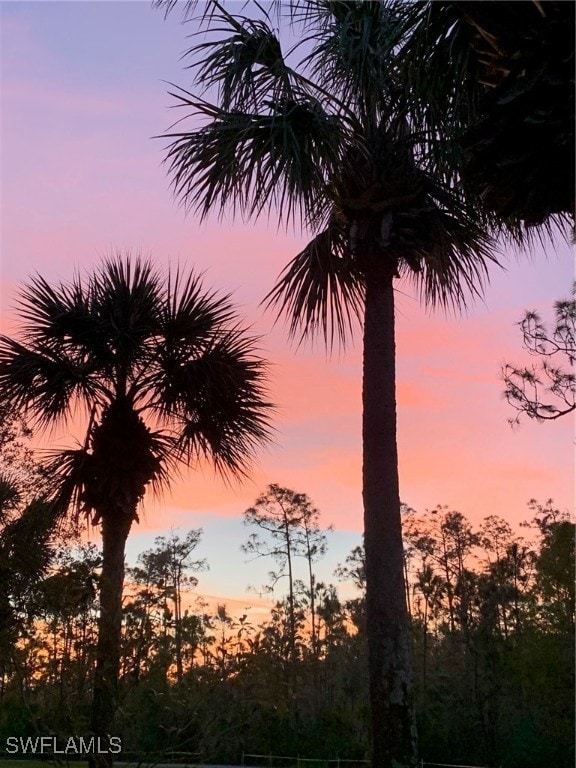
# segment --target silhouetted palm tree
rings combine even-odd
[[[189,465],[208,459],[221,474],[240,475],[246,471],[255,447],[269,436],[264,362],[254,354],[255,342],[242,331],[228,297],[204,291],[198,276],[175,273],[164,280],[146,259],[113,257],[86,278],[53,286],[37,275],[22,292],[19,300],[20,333],[14,338],[0,336],[0,397],[14,409],[34,419],[38,429],[77,424],[83,416],[83,446],[54,453],[51,467],[59,479],[58,508],[63,515],[73,503],[74,510],[92,515],[92,524],[101,526],[103,553],[98,644],[92,728],[99,737],[108,733],[114,715],[119,664],[125,544],[146,488],[167,485],[180,463]]]
[[[292,318],[292,333],[321,331],[328,345],[347,336],[358,318],[363,325],[363,493],[366,558],[367,612],[374,768],[416,765],[416,740],[412,706],[412,686],[404,580],[396,433],[394,288],[398,280],[412,279],[427,303],[462,305],[468,290],[480,291],[492,253],[490,240],[466,206],[461,187],[444,173],[436,173],[436,157],[442,155],[439,137],[423,135],[413,121],[395,54],[405,31],[405,3],[302,1],[284,4],[301,34],[285,59],[271,18],[262,12],[254,19],[230,13],[215,0],[204,6],[204,20],[216,36],[197,44],[189,53],[196,58],[197,87],[208,89],[204,97],[179,89],[173,93],[196,120],[190,131],[171,132],[168,159],[176,195],[203,217],[215,209],[253,218],[266,211],[285,224],[296,222],[310,232],[311,240],[288,266],[268,298]],[[206,100],[218,91],[218,103]],[[173,3],[159,1],[168,12]]]

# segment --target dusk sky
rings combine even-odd
[[[1,2],[1,318],[3,330],[11,327],[10,313],[18,286],[36,271],[54,282],[71,278],[75,270],[88,270],[115,250],[150,253],[158,265],[179,265],[205,272],[205,286],[233,293],[236,304],[261,340],[262,353],[272,362],[271,389],[277,408],[275,443],[263,452],[250,481],[230,490],[209,471],[187,474],[164,499],[148,502],[140,527],[134,529],[129,544],[129,560],[172,527],[181,532],[202,526],[205,534],[197,555],[210,561],[211,572],[200,575],[200,591],[242,605],[255,604],[244,587],[264,581],[270,564],[246,564],[239,548],[249,532],[241,524],[242,511],[272,482],[307,493],[322,513],[322,522],[336,526],[320,577],[333,581],[332,570],[360,540],[362,521],[360,477],[361,381],[361,343],[328,357],[321,344],[298,348],[288,341],[285,325],[258,307],[280,271],[306,240],[297,233],[278,232],[274,221],[251,224],[215,218],[201,225],[175,203],[163,159],[167,141],[152,138],[167,131],[177,117],[166,81],[190,87],[190,75],[180,57],[194,26],[181,24],[177,13],[167,20],[147,2]],[[493,269],[484,300],[472,303],[466,315],[448,317],[423,311],[408,285],[398,284],[397,302],[398,406],[401,497],[418,511],[445,503],[477,523],[490,513],[503,516],[514,526],[528,517],[527,500],[552,498],[562,510],[573,505],[573,425],[570,418],[540,425],[523,418],[520,428],[512,429],[506,420],[515,414],[502,397],[501,365],[524,360],[518,323],[525,309],[537,308],[551,318],[553,301],[568,296],[574,268],[570,248],[560,240],[530,254],[509,252],[504,260],[505,270]],[[53,444],[66,445],[66,434],[53,435]]]

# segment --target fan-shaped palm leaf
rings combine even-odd
[[[347,246],[347,237],[340,227],[334,224],[319,234],[289,263],[275,286],[264,301],[277,307],[278,311],[290,318],[290,333],[295,337],[300,331],[303,339],[319,331],[323,336],[327,345],[332,348],[336,338],[343,344],[353,331],[355,322],[361,321],[364,295],[362,276]]]
[[[311,222],[321,221],[326,217],[325,191],[340,161],[340,129],[334,118],[324,110],[318,102],[308,99],[294,100],[288,98],[264,104],[266,111],[262,114],[236,111],[227,112],[182,90],[174,94],[182,105],[190,108],[193,115],[210,118],[211,122],[192,133],[168,133],[167,137],[173,139],[167,157],[176,195],[190,208],[195,208],[203,218],[217,205],[221,214],[230,207],[248,219],[272,208],[277,210],[281,221],[288,223],[295,215]]]
[[[298,75],[286,65],[278,37],[270,25],[268,13],[264,19],[236,18],[221,8],[218,16],[222,26],[215,26],[210,30],[216,35],[215,39],[195,45],[185,54],[199,60],[198,80],[205,88],[218,87],[223,109],[248,110],[261,103],[262,99],[293,98],[300,92],[298,86]],[[223,39],[220,34],[230,32],[230,36]]]
[[[92,380],[93,369],[90,361],[81,356],[76,355],[72,356],[37,341],[27,345],[7,337],[0,337],[0,390],[15,412],[25,410],[41,429],[49,426],[61,419],[67,421],[72,411],[72,404],[79,400],[86,405],[99,398],[103,387]]]

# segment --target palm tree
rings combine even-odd
[[[491,242],[468,207],[454,176],[436,169],[445,149],[432,132],[424,136],[411,113],[395,55],[406,31],[406,5],[401,2],[335,2],[331,0],[300,0],[285,4],[293,24],[300,25],[297,42],[285,58],[271,18],[260,6],[258,19],[230,13],[216,0],[206,4],[203,19],[214,33],[188,51],[196,60],[196,83],[202,96],[177,88],[173,94],[195,120],[190,130],[171,131],[167,158],[176,196],[203,217],[216,208],[222,214],[229,208],[249,219],[265,212],[277,216],[281,224],[302,224],[312,239],[287,267],[266,300],[291,316],[292,334],[322,333],[328,346],[346,339],[359,319],[363,327],[363,490],[367,594],[367,621],[372,729],[372,765],[376,768],[415,765],[417,748],[412,702],[412,680],[405,596],[396,432],[394,291],[398,281],[412,279],[430,304],[462,306],[468,291],[480,291],[493,250]],[[168,13],[174,5],[170,0],[158,0]],[[185,4],[185,14],[193,11],[195,2]],[[218,103],[207,100],[217,90]]]
[[[16,412],[27,413],[40,429],[75,423],[84,415],[84,442],[79,448],[55,452],[50,467],[59,480],[58,509],[62,515],[71,507],[92,516],[92,524],[101,526],[103,553],[97,659],[91,730],[100,737],[108,734],[115,712],[119,666],[125,543],[137,515],[138,506],[148,487],[164,488],[181,462],[188,465],[208,460],[224,475],[239,476],[246,472],[255,447],[269,436],[269,409],[265,389],[265,363],[254,354],[255,340],[245,335],[228,297],[205,291],[196,275],[170,274],[165,282],[148,260],[117,255],[86,277],[53,287],[39,275],[21,292],[18,310],[21,324],[18,338],[0,337],[0,396]]]

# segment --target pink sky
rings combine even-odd
[[[250,482],[229,490],[208,471],[192,473],[175,485],[171,498],[150,502],[131,552],[150,545],[153,537],[172,527],[205,527],[205,550],[200,553],[212,562],[211,576],[200,576],[206,589],[243,601],[242,588],[254,579],[237,550],[246,535],[239,522],[242,513],[270,481],[307,493],[339,533],[330,569],[358,542],[362,524],[360,485],[360,392],[361,354],[359,344],[328,359],[321,346],[298,348],[289,344],[284,327],[258,306],[279,272],[304,241],[297,234],[277,232],[274,225],[210,221],[201,226],[175,205],[163,163],[163,142],[149,138],[168,129],[174,118],[164,80],[188,85],[179,57],[191,29],[152,11],[148,3],[53,3],[3,2],[2,6],[1,204],[1,316],[3,328],[9,328],[9,311],[17,286],[36,270],[53,280],[68,279],[76,268],[89,268],[114,249],[150,252],[160,264],[185,264],[206,272],[206,285],[233,292],[244,316],[262,338],[262,350],[272,363],[272,392],[278,407],[276,442],[262,456]],[[420,510],[444,503],[458,509],[476,522],[487,514],[500,514],[515,525],[527,516],[526,501],[553,497],[562,509],[573,504],[572,425],[569,420],[548,424],[524,423],[513,431],[506,421],[513,413],[503,399],[499,373],[502,363],[522,360],[520,335],[515,325],[526,308],[539,308],[548,315],[554,300],[568,294],[573,271],[570,249],[560,242],[532,256],[510,256],[507,272],[494,271],[484,302],[476,302],[467,315],[449,318],[427,314],[409,294],[409,285],[398,296],[398,386],[400,475],[403,501]]]

